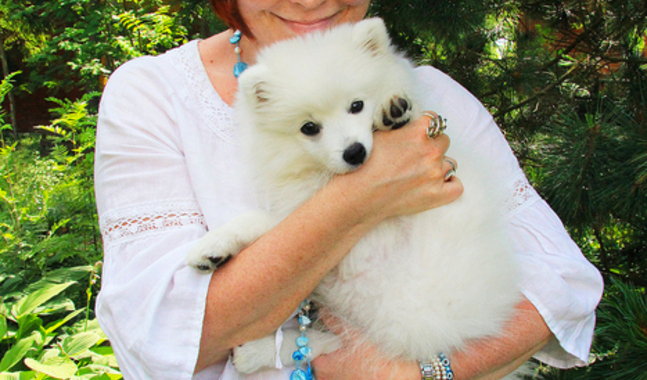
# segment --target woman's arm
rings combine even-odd
[[[500,379],[512,372],[522,365],[549,342],[552,337],[552,333],[535,307],[526,298],[517,305],[517,312],[507,325],[502,336],[475,342],[468,345],[463,349],[451,355],[450,359],[456,380],[476,379],[481,380],[491,380]]]
[[[525,299],[518,304],[516,313],[506,326],[501,336],[484,339],[469,344],[459,351],[449,355],[455,380],[493,380],[500,379],[511,373],[526,362],[535,353],[548,343],[552,335],[541,316],[530,302]],[[342,349],[331,354],[318,357],[313,362],[318,380],[348,380],[361,378],[367,380],[421,380],[420,365],[416,362],[383,359],[368,363],[368,358],[376,357],[377,351],[374,347],[363,347],[358,350]],[[353,342],[347,342],[344,347],[354,347]],[[352,335],[344,334],[345,339],[352,339]]]
[[[400,130],[376,133],[373,152],[368,162],[355,172],[337,177],[322,190],[278,225],[236,256],[212,276],[208,296],[199,357],[196,367],[196,372],[226,357],[232,348],[246,342],[264,337],[277,329],[312,291],[323,277],[342,259],[364,234],[382,220],[394,216],[415,213],[451,202],[462,194],[462,186],[459,180],[444,181],[444,175],[451,167],[443,158],[450,143],[446,135],[430,140],[426,135],[427,120],[421,119]]]

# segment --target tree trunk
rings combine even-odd
[[[12,90],[8,91],[9,108],[10,122],[12,129],[12,131],[15,138],[17,135],[17,126],[15,110],[15,102]],[[1,60],[3,78],[7,78],[9,75],[8,65],[5,51],[4,46],[4,37],[2,33],[0,33],[0,62]]]

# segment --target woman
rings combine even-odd
[[[246,168],[239,160],[236,129],[231,108],[238,87],[233,68],[239,59],[230,40],[232,29],[204,40],[193,42],[155,58],[147,57],[129,62],[114,73],[105,90],[100,107],[96,161],[96,193],[105,250],[103,285],[97,304],[97,317],[113,345],[125,379],[235,379],[240,377],[227,360],[234,346],[272,334],[282,325],[327,272],[332,269],[367,231],[386,218],[414,213],[447,204],[459,197],[463,190],[459,178],[444,179],[453,164],[445,155],[450,143],[445,134],[430,140],[426,136],[427,119],[417,120],[396,131],[376,133],[373,153],[369,161],[355,172],[338,177],[276,227],[215,272],[207,276],[183,265],[187,250],[207,231],[256,206],[254,197],[242,175]],[[523,300],[503,336],[476,343],[449,356],[456,379],[496,379],[505,376],[533,355],[552,365],[564,367],[584,364],[590,345],[596,307],[602,288],[599,273],[585,260],[552,211],[531,189],[500,132],[481,105],[456,83],[433,68],[419,69],[420,82],[428,84],[430,98],[436,99],[436,111],[447,117],[453,129],[472,137],[471,143],[498,163],[500,180],[511,185],[509,224],[524,269]],[[212,0],[215,9],[232,27],[242,30],[240,60],[252,65],[259,49],[278,40],[364,18],[369,0]],[[317,358],[313,363],[318,379],[421,379],[421,363],[387,360],[369,371],[360,364],[375,349],[367,347],[365,352],[337,352]],[[291,369],[278,369],[253,376],[257,379],[288,379]]]

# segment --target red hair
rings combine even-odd
[[[241,16],[238,6],[237,0],[210,0],[210,3],[214,11],[220,19],[221,18],[226,24],[226,25],[235,30],[240,30],[245,35],[251,38],[254,38],[249,28]]]

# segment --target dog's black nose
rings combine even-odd
[[[343,154],[343,158],[348,164],[355,165],[359,165],[363,163],[366,157],[367,153],[365,147],[360,143],[356,142],[347,148],[346,149]]]

